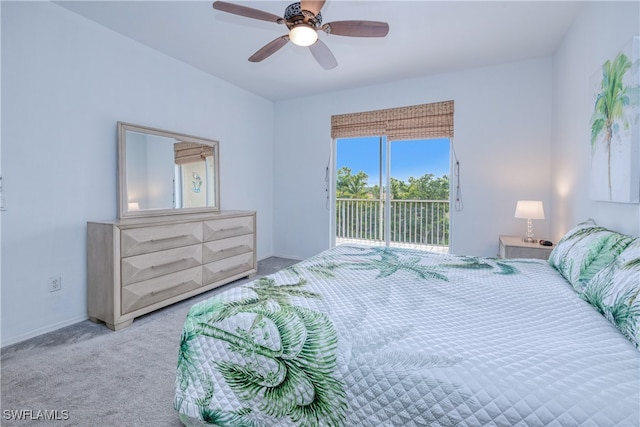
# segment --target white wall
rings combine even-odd
[[[221,204],[223,209],[249,209],[258,211],[258,259],[272,256],[273,134],[274,113],[272,103],[151,50],[49,2],[0,2],[2,9],[2,168],[7,211],[2,213],[1,320],[3,346],[86,319],[86,221],[116,219],[117,120],[220,140]],[[50,293],[47,287],[48,277],[62,275],[62,291]]]
[[[576,20],[554,56],[553,79],[554,102],[553,107],[552,190],[553,209],[552,214],[552,231],[556,239],[578,222],[592,217],[599,224],[627,234],[640,235],[640,205],[591,201],[589,197],[590,137],[590,121],[593,110],[589,82],[589,78],[601,69],[603,63],[614,56],[632,37],[640,33],[640,2],[590,2]]]
[[[307,257],[329,247],[330,212],[325,208],[325,170],[331,151],[330,124],[331,115],[449,100],[455,100],[454,124],[455,130],[454,146],[461,166],[461,183],[464,211],[452,213],[453,231],[451,241],[452,252],[473,255],[496,256],[498,248],[498,234],[523,234],[526,229],[525,221],[513,218],[517,199],[541,199],[547,208],[550,203],[550,159],[552,88],[552,65],[550,57],[517,63],[428,77],[286,101],[276,102],[274,236],[274,252],[283,256]],[[547,236],[549,231],[549,221],[535,221],[536,236]]]

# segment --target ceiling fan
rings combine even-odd
[[[327,46],[318,37],[318,31],[322,30],[328,34],[355,37],[385,37],[388,33],[389,27],[386,22],[356,20],[338,21],[322,24],[322,16],[320,11],[326,0],[304,0],[289,5],[285,10],[283,18],[276,15],[256,9],[222,1],[216,1],[212,4],[214,9],[233,14],[255,19],[286,25],[289,31],[287,35],[283,35],[268,43],[248,58],[250,62],[260,62],[275,53],[289,41],[300,46],[307,46],[316,60],[324,69],[328,70],[337,67],[337,62],[334,56]]]

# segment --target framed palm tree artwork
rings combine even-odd
[[[592,200],[627,203],[640,203],[640,197],[640,36],[635,36],[620,51],[604,62],[600,70],[593,74],[590,81],[592,97],[591,135],[590,196]]]

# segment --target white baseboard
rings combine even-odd
[[[86,315],[84,316],[79,316],[75,318],[68,319],[64,321],[41,328],[13,337],[7,339],[5,340],[2,336],[0,347],[3,348],[44,334],[50,332],[84,321],[88,319]]]

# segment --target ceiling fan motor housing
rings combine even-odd
[[[297,2],[290,5],[285,9],[284,18],[290,25],[298,24],[303,22],[311,25],[316,28],[320,28],[322,21],[322,16],[320,12],[316,15],[309,11],[303,10],[302,11],[300,2]]]

